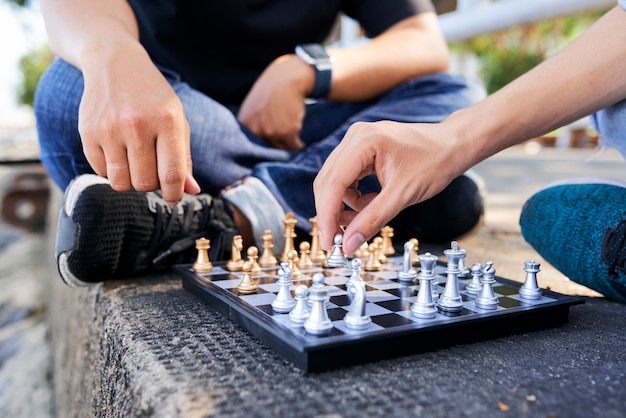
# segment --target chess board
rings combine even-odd
[[[357,331],[347,328],[343,320],[351,303],[345,285],[351,273],[349,268],[324,269],[319,267],[301,271],[301,277],[293,279],[292,290],[301,283],[310,288],[313,274],[321,272],[325,275],[330,298],[327,308],[328,315],[333,325],[331,332],[324,336],[310,336],[303,328],[292,323],[288,314],[275,313],[271,306],[279,288],[275,281],[278,268],[265,269],[253,278],[260,284],[257,293],[239,296],[237,288],[243,277],[242,272],[230,272],[217,264],[210,273],[197,273],[188,265],[178,265],[173,268],[181,275],[183,287],[236,323],[298,367],[308,372],[316,372],[406,355],[502,336],[558,326],[568,320],[569,307],[585,302],[580,298],[559,294],[542,288],[541,298],[534,300],[523,300],[519,294],[520,284],[498,276],[493,288],[500,304],[494,311],[477,308],[472,295],[464,290],[471,277],[459,277],[459,287],[463,302],[462,312],[452,314],[439,310],[434,319],[419,319],[412,316],[410,308],[415,301],[419,287],[418,283],[404,284],[397,279],[398,273],[402,268],[402,257],[390,257],[381,271],[373,272],[364,271],[361,275],[366,285],[367,297],[366,313],[373,320],[367,330]],[[443,292],[446,283],[445,264],[439,263],[436,268],[439,295]]]

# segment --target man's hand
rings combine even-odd
[[[299,150],[305,147],[299,137],[305,112],[305,99],[314,83],[314,71],[310,66],[294,55],[286,55],[275,60],[259,77],[246,97],[239,110],[238,119],[255,134],[263,138],[275,148],[289,150]]]
[[[315,199],[321,246],[326,249],[331,247],[333,236],[341,226],[347,225],[344,232],[343,249],[346,254],[353,254],[365,241],[373,236],[405,207],[424,201],[441,191],[455,178],[465,171],[459,160],[454,138],[442,125],[412,124],[385,121],[372,123],[358,122],[351,127],[340,144],[329,156],[314,182]],[[381,192],[363,195],[356,189],[357,181],[370,174],[375,174],[381,186]],[[344,203],[349,206],[352,210],[344,210]]]
[[[79,111],[79,128],[86,157],[96,173],[108,177],[114,189],[120,191],[132,189],[146,191],[161,189],[164,199],[173,204],[181,200],[183,192],[198,193],[200,188],[193,178],[189,138],[189,127],[183,111],[182,104],[169,84],[143,51],[129,51],[128,53],[112,55],[106,65],[97,65],[85,72],[85,88]]]

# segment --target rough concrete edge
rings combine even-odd
[[[210,415],[211,405],[202,388],[181,390],[181,382],[164,368],[145,343],[131,337],[136,324],[130,322],[125,312],[134,308],[129,305],[129,293],[158,291],[160,287],[154,286],[144,289],[135,285],[118,282],[82,288],[71,288],[65,285],[58,275],[53,255],[56,219],[61,200],[61,192],[55,190],[51,206],[51,216],[55,224],[50,227],[49,251],[50,257],[48,302],[53,364],[53,384],[56,417],[143,416],[167,417],[182,416],[193,418]]]

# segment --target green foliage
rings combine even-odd
[[[47,45],[45,45],[37,49],[31,51],[20,59],[19,66],[23,74],[23,81],[18,93],[18,100],[20,104],[30,105],[32,108],[33,104],[35,91],[40,78],[52,61],[53,57]]]
[[[27,6],[29,4],[29,0],[6,0],[10,3],[12,3],[18,6],[23,7]]]
[[[488,93],[491,94],[537,65],[575,38],[607,11],[605,10],[563,17],[522,26],[515,26],[501,32],[484,34],[463,42],[453,43],[450,49],[462,52],[470,52],[478,56],[482,64],[481,74]]]

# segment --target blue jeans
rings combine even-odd
[[[182,102],[190,128],[194,175],[205,193],[217,195],[225,188],[247,177],[256,178],[265,190],[260,193],[262,199],[273,198],[284,212],[293,212],[298,222],[298,227],[305,231],[310,229],[309,217],[314,217],[313,180],[328,155],[341,140],[350,125],[357,121],[390,120],[408,122],[438,122],[457,109],[468,106],[473,100],[474,93],[463,77],[440,73],[413,79],[372,100],[355,103],[334,102],[322,100],[307,106],[301,137],[307,146],[303,151],[295,152],[274,149],[239,123],[235,116],[236,109],[227,108],[204,94],[192,88],[176,74],[166,69],[161,69]],[[51,177],[61,189],[65,189],[73,178],[81,174],[93,172],[83,153],[78,127],[78,110],[84,86],[81,71],[57,58],[40,80],[35,99],[35,108],[42,161]],[[359,183],[363,193],[379,189],[376,179],[372,176]],[[246,215],[255,210],[259,212],[258,208],[243,210]],[[233,196],[232,201],[239,206],[237,198]]]

